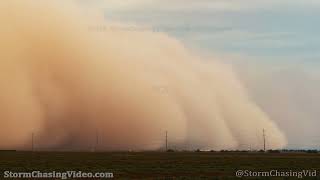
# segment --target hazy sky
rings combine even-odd
[[[259,0],[197,0],[129,0],[125,1],[109,0],[97,0],[93,1],[79,0],[84,7],[100,7],[105,14],[106,20],[116,20],[150,26],[157,30],[164,31],[181,40],[185,45],[207,53],[224,57],[225,61],[233,63],[240,77],[246,85],[252,97],[270,117],[274,119],[287,134],[289,141],[289,147],[311,147],[318,148],[320,143],[318,130],[320,113],[320,75],[319,71],[320,65],[319,55],[320,49],[320,25],[319,21],[320,11],[320,1],[314,0]]]

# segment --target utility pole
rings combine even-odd
[[[168,151],[168,131],[166,131],[166,138],[165,136],[166,140],[166,151]]]
[[[34,133],[32,131],[32,143],[31,141],[32,145],[31,143],[32,152],[34,152]]]
[[[263,129],[263,139],[264,147],[264,151],[266,151],[266,136],[265,129]]]
[[[98,149],[99,141],[99,137],[98,130],[96,130],[96,138],[95,147],[95,151],[99,150]]]

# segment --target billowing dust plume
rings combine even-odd
[[[169,133],[169,146],[184,149],[198,148],[205,149],[244,149],[250,146],[257,149],[262,148],[262,128],[266,129],[268,148],[280,148],[286,145],[285,137],[275,124],[252,102],[230,67],[210,59],[204,59],[192,53],[179,42],[161,33],[129,31],[112,31],[94,32],[87,27],[103,23],[98,20],[93,22],[79,13],[76,7],[60,1],[38,1],[0,0],[0,23],[0,88],[0,149],[30,149],[32,133],[34,135],[34,146],[38,149],[62,150],[88,150],[95,146],[101,150],[151,150],[163,148],[165,140],[165,131]]]

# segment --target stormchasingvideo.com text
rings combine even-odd
[[[49,172],[34,171],[30,172],[18,172],[6,171],[3,173],[3,177],[9,179],[28,179],[32,178],[33,179],[39,178],[40,179],[47,179],[45,178],[52,179],[64,179],[62,180],[71,179],[75,179],[75,178],[79,179],[84,178],[84,179],[93,178],[105,179],[109,179],[114,177],[113,173],[105,172],[99,172],[95,173],[78,171],[74,171],[58,172],[55,171]]]

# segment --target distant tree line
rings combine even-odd
[[[171,149],[168,149],[167,152],[196,152],[198,153],[203,152],[222,153],[320,153],[320,151],[318,150],[297,150],[291,149],[273,150],[268,150],[267,151],[261,150],[227,150],[214,151],[216,150],[205,151],[198,149],[197,149],[193,151],[179,151]]]

